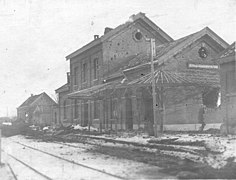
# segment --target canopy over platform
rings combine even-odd
[[[171,86],[187,86],[191,85],[200,86],[208,86],[219,87],[220,85],[220,79],[219,75],[216,71],[196,70],[190,70],[190,69],[183,72],[174,72],[166,70],[156,70],[154,73],[155,82],[157,87],[162,86],[160,87]],[[128,86],[147,86],[147,85],[152,83],[152,78],[151,73],[148,73],[148,74],[144,76],[127,83]]]
[[[112,82],[110,83],[106,83],[93,86],[89,88],[84,89],[73,92],[69,94],[68,93],[68,98],[73,99],[82,99],[86,100],[93,99],[98,99],[102,96],[99,96],[99,92],[100,93],[106,90],[110,90],[115,89],[116,85],[121,82]]]

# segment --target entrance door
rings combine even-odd
[[[130,98],[127,98],[126,101],[126,126],[128,130],[132,130],[133,128],[133,119],[132,106],[132,102]]]

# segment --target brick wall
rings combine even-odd
[[[114,73],[114,69],[118,71],[117,66],[123,68],[122,64],[126,64],[129,59],[128,57],[142,53],[143,54],[149,55],[150,53],[150,42],[144,39],[147,38],[155,38],[156,42],[156,45],[159,45],[165,43],[158,39],[158,35],[157,34],[153,34],[151,33],[151,29],[148,29],[141,24],[143,23],[136,23],[136,24],[115,35],[103,43],[103,51],[104,67],[103,65],[104,70],[104,74],[109,74],[107,75]],[[137,31],[140,31],[142,35],[142,39],[138,41],[135,37],[135,33],[139,32]]]
[[[71,78],[70,82],[71,92],[74,91],[87,88],[91,86],[99,84],[101,79],[102,73],[103,60],[102,53],[102,47],[103,46],[99,45],[91,49],[87,51],[86,51],[79,55],[75,57],[70,60],[70,70]],[[96,79],[94,79],[94,64],[93,62],[96,57],[98,60],[98,78]],[[83,64],[86,63],[87,65],[87,69],[85,73],[86,73],[87,77],[85,83],[83,80]],[[74,85],[75,72],[75,68],[78,68],[78,72],[77,77],[78,80],[77,85]]]

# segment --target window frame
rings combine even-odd
[[[87,63],[86,62],[82,64],[82,81],[83,83],[87,82],[87,77],[88,79],[87,75],[88,77],[87,68]]]
[[[94,58],[93,61],[93,79],[96,80],[98,79],[98,61],[99,59],[98,58]]]
[[[73,85],[77,86],[78,84],[78,79],[79,69],[76,65],[76,67],[74,67],[74,78]]]

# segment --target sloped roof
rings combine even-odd
[[[163,44],[158,46],[156,46],[156,56],[153,58],[156,59],[160,57],[171,50],[173,48],[185,40],[189,38],[195,34],[197,33],[195,33],[190,35],[189,35],[185,37],[179,39],[172,42]],[[138,55],[130,61],[128,65],[125,67],[129,68],[142,64],[150,62],[150,56],[142,54],[140,54]]]
[[[116,86],[120,84],[120,81],[112,81],[114,82],[101,84],[94,86],[93,86],[89,88],[84,89],[73,92],[69,94],[68,93],[68,97],[74,99],[72,98],[81,99],[93,99],[96,94],[98,94],[98,93],[108,89],[114,89]]]
[[[37,98],[43,94],[42,92],[41,94],[37,95],[33,95],[31,96],[19,106],[19,108],[22,107],[26,106],[30,106]]]
[[[69,90],[69,86],[67,82],[66,84],[63,85],[54,91],[59,92],[60,91],[61,92]]]
[[[221,53],[220,53],[219,57],[222,58],[230,56],[234,56],[235,54],[235,42],[233,43],[225,50]]]
[[[224,48],[226,48],[228,47],[228,43],[226,42],[210,29],[210,28],[207,27],[197,32],[184,37],[169,43],[163,44],[159,46],[156,47],[156,55],[154,58],[154,62],[162,63],[163,62],[168,59],[168,58],[173,56],[194,42],[202,37],[207,34],[208,35],[211,37]],[[129,66],[128,64],[127,68],[135,68],[135,66],[140,66],[150,63],[150,57],[146,56],[142,57],[141,56],[137,57],[130,61]]]
[[[135,15],[132,15],[128,21],[126,23],[122,24],[103,35],[99,38],[92,41],[79,49],[72,53],[67,56],[66,57],[67,60],[72,58],[85,51],[93,47],[94,46],[98,45],[102,42],[104,42],[104,41],[118,33],[124,29],[127,28],[134,23],[135,20],[141,19],[147,23],[148,25],[152,27],[159,33],[168,41],[173,41],[173,39],[166,33],[154,23],[149,19],[146,17],[144,13],[141,12]]]
[[[57,103],[49,96],[44,92],[43,93],[36,95],[32,95],[17,108],[30,106],[36,102],[37,102],[37,99],[41,96],[45,96],[51,100],[49,101],[51,101],[55,104]]]

